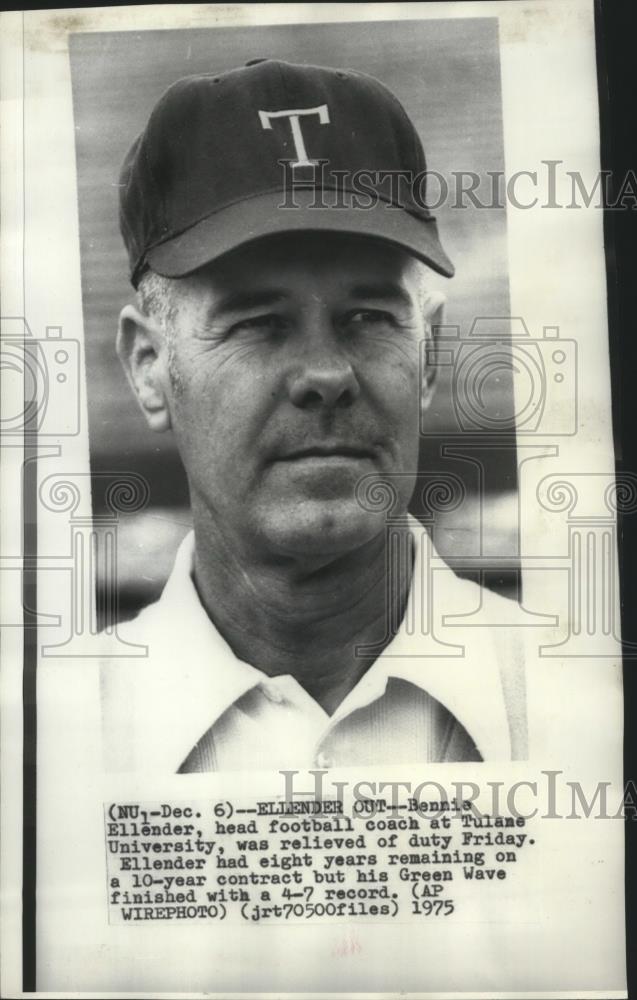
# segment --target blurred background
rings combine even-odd
[[[179,77],[202,72],[223,72],[258,56],[355,69],[378,76],[400,99],[422,137],[428,168],[445,179],[431,181],[431,197],[444,203],[435,209],[442,243],[457,268],[452,281],[434,275],[435,284],[447,297],[445,323],[459,326],[461,338],[468,338],[475,319],[482,319],[481,334],[498,328],[498,364],[490,366],[481,383],[479,401],[489,433],[463,433],[453,402],[453,379],[458,353],[442,369],[437,393],[422,430],[421,468],[412,511],[431,528],[437,548],[461,575],[468,575],[509,596],[516,596],[518,576],[518,512],[511,366],[503,358],[502,318],[509,314],[505,207],[480,208],[459,196],[452,172],[473,171],[483,179],[476,193],[485,204],[492,201],[492,175],[504,170],[501,98],[496,19],[470,19],[74,34],[70,38],[76,144],[91,469],[94,479],[93,507],[96,518],[105,513],[103,484],[120,474],[134,473],[149,482],[149,501],[143,510],[119,515],[117,534],[117,606],[107,612],[102,568],[98,580],[98,608],[103,623],[106,614],[125,620],[159,595],[172,565],[176,548],[191,524],[185,476],[171,436],[149,432],[114,353],[118,311],[134,294],[127,277],[127,261],[118,228],[117,176],[124,157],[162,92]]]

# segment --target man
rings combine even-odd
[[[435,372],[422,349],[439,319],[441,298],[427,289],[428,273],[454,274],[423,196],[427,171],[420,141],[400,103],[381,83],[359,73],[259,60],[226,74],[185,78],[166,91],[127,157],[121,180],[120,220],[139,302],[121,312],[117,349],[147,422],[154,431],[172,430],[188,476],[194,529],[182,546],[163,596],[119,633],[127,641],[149,646],[147,660],[108,664],[103,673],[104,729],[108,766],[115,769],[192,771],[508,758],[525,755],[521,651],[504,645],[505,630],[451,630],[438,642],[443,614],[485,611],[483,624],[507,621],[507,603],[446,572],[426,573],[428,538],[407,513],[418,467],[420,415],[433,393]],[[392,491],[392,531],[387,531],[387,509],[368,501],[374,486]],[[436,597],[432,621],[425,612]]]

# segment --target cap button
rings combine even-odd
[[[248,60],[245,64],[245,66],[248,67],[262,63],[268,61],[267,57],[258,57]]]

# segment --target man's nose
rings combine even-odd
[[[329,330],[320,330],[315,328],[310,335],[303,339],[297,362],[290,375],[289,387],[290,399],[295,406],[306,409],[334,408],[351,406],[360,394],[360,386],[350,359],[338,341],[337,332]]]

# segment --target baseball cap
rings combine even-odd
[[[120,226],[129,257],[131,282],[136,287],[146,267],[166,277],[183,277],[242,244],[265,236],[304,230],[341,232],[374,237],[399,245],[443,275],[452,276],[455,269],[440,244],[436,221],[426,205],[426,162],[420,138],[398,99],[378,80],[361,72],[259,59],[225,73],[188,76],[171,85],[155,105],[145,128],[128,152],[120,177]]]

